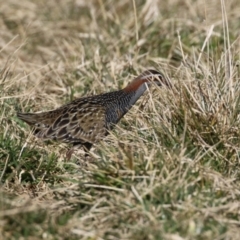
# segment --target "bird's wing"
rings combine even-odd
[[[103,138],[106,134],[106,111],[104,107],[96,105],[94,106],[85,106],[81,108],[75,109],[74,111],[70,108],[63,112],[47,130],[40,131],[37,136],[41,138],[59,140],[61,141],[74,143],[75,142],[88,142],[93,143]]]

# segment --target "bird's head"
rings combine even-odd
[[[157,84],[158,86],[162,86],[164,85],[170,88],[172,88],[172,86],[170,82],[162,73],[152,69],[151,69],[144,71],[144,72],[133,80],[124,90],[127,91],[136,91],[142,84],[146,83],[149,85],[153,83]]]

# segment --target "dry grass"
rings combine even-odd
[[[93,0],[27,1],[1,1],[0,18],[1,33],[0,46],[0,99],[1,103],[0,118],[1,123],[0,134],[0,239],[173,239],[240,239],[240,205],[239,140],[240,52],[239,29],[240,7],[237,0],[225,1],[184,1],[180,0],[162,1]],[[159,69],[169,76],[175,87],[171,90],[154,87],[136,104],[110,135],[92,151],[94,161],[83,163],[81,150],[67,163],[65,159],[66,144],[42,142],[33,137],[26,125],[16,118],[16,111],[38,111],[52,109],[77,97],[109,91],[123,87],[136,75],[148,67]],[[81,167],[77,164],[80,159]]]

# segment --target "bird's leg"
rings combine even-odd
[[[66,159],[69,160],[70,160],[70,159],[72,155],[76,149],[78,147],[82,145],[82,143],[76,142],[78,143],[73,143],[72,147],[67,151],[66,155]]]
[[[92,146],[92,143],[87,142],[83,144],[83,148],[85,152],[85,156],[84,154],[85,158],[89,157],[89,152]]]
[[[66,156],[67,161],[69,161],[72,155],[75,150],[73,146],[72,148],[71,148],[67,151]]]
[[[83,147],[84,153],[85,151],[84,158],[81,158],[79,159],[77,164],[79,164],[81,166],[87,166],[87,163],[91,162],[92,158],[89,153],[90,150],[92,146],[92,143],[86,142],[81,144]]]
[[[72,147],[72,148],[69,149],[66,154],[66,159],[69,160],[70,160],[71,157],[75,150],[76,150],[77,146],[83,146],[83,148],[85,153],[84,157],[86,158],[89,157],[89,152],[92,146],[92,143],[87,142],[85,143],[74,143]]]

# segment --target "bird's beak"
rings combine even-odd
[[[153,75],[152,78],[153,76],[153,81],[159,86],[165,86],[171,89],[173,88],[173,86],[170,79],[169,78],[164,76],[160,74],[158,75]]]

